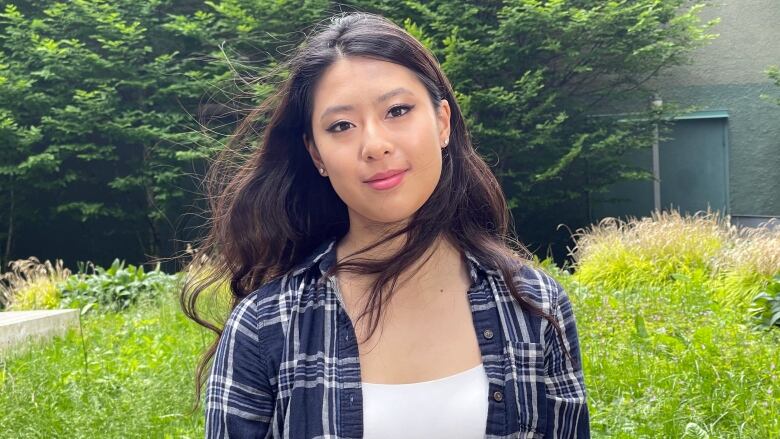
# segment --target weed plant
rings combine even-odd
[[[175,288],[179,280],[179,275],[169,275],[161,271],[159,265],[152,271],[146,272],[142,266],[126,265],[117,258],[107,270],[101,267],[94,267],[91,274],[82,273],[68,277],[65,282],[61,285],[62,307],[69,308],[82,308],[86,306],[97,306],[110,311],[121,311],[138,302],[153,300],[162,294]]]
[[[769,330],[776,326],[780,326],[780,275],[776,275],[765,290],[758,294],[753,301],[753,306],[750,310],[756,321],[757,327]]]

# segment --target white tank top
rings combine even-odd
[[[429,381],[406,384],[390,384],[362,383],[363,401],[364,439],[427,439],[436,438],[459,439],[483,439],[486,431],[489,386],[483,363],[473,368],[450,376]]]

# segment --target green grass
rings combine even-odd
[[[673,211],[626,222],[605,221],[577,234],[575,274],[569,275],[545,263],[570,294],[577,320],[594,438],[780,438],[780,327],[767,331],[754,329],[755,321],[747,311],[752,296],[766,286],[772,275],[780,271],[780,232],[766,229],[737,230],[715,215],[684,217]]]
[[[180,313],[173,297],[167,297],[157,304],[151,303],[140,305],[122,313],[87,314],[82,321],[87,363],[78,329],[45,345],[31,344],[0,362],[0,436],[20,438],[173,437],[203,437],[202,409],[190,414],[193,391],[193,371],[198,355],[210,337]]]
[[[576,273],[572,276],[544,260],[541,265],[559,279],[570,296],[578,324],[593,438],[780,438],[780,326],[767,331],[755,329],[744,298],[766,285],[767,275],[780,271],[780,232],[752,231],[736,233],[712,218],[684,218],[674,214],[661,214],[639,222],[619,225],[606,224],[579,234]],[[44,346],[30,344],[14,357],[0,363],[0,436],[17,438],[82,437],[203,437],[203,411],[189,414],[196,358],[212,337],[184,317],[170,294],[158,304],[134,305],[122,313],[88,314],[83,323],[88,361],[85,366],[81,335],[77,330]],[[225,286],[213,289],[205,309],[224,310]]]
[[[609,291],[581,286],[575,276],[553,272],[571,296],[578,322],[593,434],[597,438],[671,438],[694,437],[693,430],[705,431],[712,438],[780,438],[780,330],[752,331],[743,313],[727,310],[712,300],[697,277],[679,276],[664,288],[654,287]],[[12,358],[0,362],[0,435],[17,438],[82,437],[203,437],[203,417],[200,412],[188,414],[192,391],[192,372],[197,356],[209,337],[181,314],[170,296],[159,305],[147,304],[119,313],[86,315],[83,326],[88,358],[86,370],[81,338],[77,330],[44,346],[29,345]]]
[[[689,424],[695,424],[712,438],[775,438],[780,436],[780,331],[753,331],[743,314],[732,313],[713,302],[695,283],[682,281],[663,289],[638,289],[606,293],[602,290],[584,288],[569,277],[560,276],[572,299],[578,324],[594,437],[633,438],[683,438]]]

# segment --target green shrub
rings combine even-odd
[[[63,307],[71,307],[98,306],[109,311],[122,311],[138,301],[155,300],[176,285],[179,279],[179,275],[169,275],[159,270],[159,264],[154,271],[145,272],[142,266],[136,267],[132,265],[126,266],[116,258],[109,268],[95,267],[92,274],[79,273],[71,276],[63,283],[61,293]]]
[[[777,274],[769,283],[766,289],[758,294],[753,300],[753,306],[750,311],[753,316],[759,321],[758,326],[769,329],[776,325],[780,327],[780,274]]]

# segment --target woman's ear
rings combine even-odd
[[[325,167],[323,162],[314,142],[309,139],[305,133],[303,135],[303,141],[308,152],[314,164],[318,171],[322,175],[327,175],[324,171]]]
[[[439,110],[437,115],[437,119],[439,128],[440,142],[440,146],[444,144],[449,141],[450,133],[450,123],[451,109],[449,103],[446,99],[442,99],[440,102]]]

